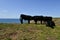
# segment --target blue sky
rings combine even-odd
[[[31,16],[35,15],[39,15],[48,16],[56,17],[60,17],[60,0],[0,0],[0,18],[19,18],[20,14],[33,15]]]

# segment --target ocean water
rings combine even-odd
[[[0,23],[20,23],[20,20],[18,19],[0,19]],[[25,23],[28,21],[23,21]]]

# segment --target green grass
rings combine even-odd
[[[47,26],[44,24],[40,25],[42,24],[33,24],[35,23],[27,24],[28,23],[24,24],[5,24],[7,23],[3,24],[5,23],[0,23],[0,40],[60,40],[60,24],[59,26],[60,22],[59,24],[60,20],[59,18],[59,20],[57,19],[52,19],[55,21],[56,25],[57,26],[53,29],[49,27],[45,27]],[[57,22],[57,20],[58,20],[58,21]]]

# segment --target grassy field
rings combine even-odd
[[[7,23],[3,24],[5,23],[0,23],[0,40],[60,40],[60,19],[58,18],[54,18],[56,19],[52,19],[55,21],[56,25],[57,26],[53,29],[49,27],[45,27],[47,26],[44,24],[40,25],[42,24],[33,24],[35,23],[27,24],[28,23],[24,24],[5,24]]]

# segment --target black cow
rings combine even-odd
[[[46,16],[45,17],[44,15],[43,20],[45,23],[49,21],[52,21],[52,17]]]
[[[35,24],[37,24],[37,21],[41,21],[41,25],[42,23],[42,21],[47,22],[48,21],[52,21],[52,17],[46,16],[33,16],[33,20],[35,21]]]
[[[46,24],[46,26],[48,26],[54,29],[55,24],[54,21],[47,21]]]
[[[21,14],[20,18],[21,24],[23,24],[23,20],[28,20],[28,22],[29,24],[31,19],[32,21],[32,16],[28,15]]]
[[[37,24],[37,21],[41,21],[41,25],[42,24],[43,18],[43,16],[33,16],[33,20],[35,21],[35,24]]]

